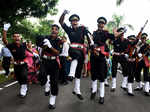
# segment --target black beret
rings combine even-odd
[[[136,36],[135,35],[131,35],[127,37],[129,40],[135,40],[136,38]]]
[[[125,30],[125,28],[121,27],[117,29],[117,32],[124,32]]]
[[[148,36],[148,34],[146,33],[142,33],[141,38],[145,38],[145,40]]]
[[[74,14],[70,16],[69,19],[70,22],[74,20],[75,20],[79,21],[80,19],[80,17],[76,14]]]
[[[107,22],[106,18],[104,17],[100,17],[97,19],[97,23],[102,23],[106,24]]]
[[[52,27],[57,27],[59,31],[59,26],[57,24],[53,24]]]

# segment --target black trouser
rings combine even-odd
[[[134,82],[134,78],[136,73],[136,62],[135,61],[131,62],[133,61],[128,61],[128,65],[127,63],[128,69],[128,83],[133,83]]]
[[[67,58],[64,56],[60,56],[60,61],[61,67],[59,75],[60,79],[62,83],[67,81]]]
[[[101,81],[99,82],[104,82],[105,77],[106,79],[106,74],[107,70],[105,57],[103,56],[94,56],[92,53],[90,58],[91,68],[91,77],[92,81],[99,80]]]
[[[116,77],[117,73],[118,62],[119,63],[120,63],[122,67],[122,73],[124,77],[126,77],[128,73],[127,70],[128,72],[127,67],[128,69],[127,65],[127,61],[125,57],[126,56],[121,55],[121,56],[114,55],[112,58],[112,77]]]
[[[18,65],[14,65],[14,72],[16,76],[16,78],[18,81],[20,85],[25,84],[27,84],[27,75],[28,71],[27,68],[27,64],[25,63],[26,64]]]
[[[47,81],[47,75],[50,75],[50,82],[51,90],[51,94],[55,96],[58,95],[58,87],[59,73],[59,66],[57,61],[55,60],[42,59],[41,66],[40,65],[41,69],[40,67],[40,72],[43,72],[44,73],[42,78],[44,78],[45,82],[44,81],[45,85]]]
[[[149,67],[146,67],[144,60],[143,59],[137,63],[136,73],[135,78],[137,82],[140,82],[141,80],[141,72],[143,68],[143,72],[144,74],[143,73],[144,77],[144,81],[149,81],[149,74],[148,76]]]
[[[81,50],[75,49],[70,47],[69,50],[69,56],[71,56],[72,60],[77,59],[78,60],[78,64],[76,70],[75,77],[77,78],[81,78],[81,74],[84,62],[84,55],[83,50]]]
[[[10,71],[9,72],[10,65],[11,57],[3,57],[2,66],[4,69],[6,73],[5,72],[6,77],[8,75]]]

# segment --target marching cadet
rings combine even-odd
[[[102,104],[104,103],[104,96],[105,92],[104,85],[104,80],[106,77],[105,78],[106,72],[107,71],[106,68],[107,68],[106,65],[106,61],[105,57],[109,55],[109,53],[105,51],[106,41],[108,39],[114,40],[115,37],[114,34],[110,34],[108,31],[104,30],[104,27],[107,22],[106,18],[102,17],[99,17],[97,21],[98,25],[98,29],[95,31],[93,33],[94,48],[92,49],[91,54],[90,60],[91,64],[91,71],[92,87],[91,99],[92,101],[95,97],[97,89],[97,80],[101,81],[100,82],[100,92],[99,97],[100,95],[99,103]]]
[[[144,75],[143,73],[144,79],[144,94],[147,96],[149,96],[149,74],[148,76],[149,72],[149,66],[148,59],[147,61],[149,54],[150,56],[150,49],[149,40],[146,41],[146,38],[149,36],[145,33],[143,33],[141,37],[141,38],[145,40],[144,44],[139,51],[138,56],[139,59],[137,68],[138,72],[137,76],[139,80],[140,82],[141,73],[143,67],[143,69]],[[136,90],[137,90],[141,90],[142,86],[141,87],[140,83],[139,81],[138,87],[139,85],[139,89],[137,87]]]
[[[127,91],[129,96],[134,96],[132,86],[133,84],[136,71],[136,64],[137,50],[136,46],[139,40],[139,37],[136,37],[135,35],[131,35],[127,37],[128,39],[128,46],[127,51],[128,57],[127,55],[128,58],[127,59],[128,63],[127,61],[128,71],[128,90]]]
[[[13,43],[8,43],[7,38],[7,30],[9,29],[10,25],[11,24],[4,24],[3,37],[2,39],[7,48],[8,48],[13,56],[14,60],[14,71],[16,78],[18,81],[20,85],[20,91],[19,96],[23,98],[27,95],[27,64],[25,62],[25,57],[26,57],[25,55],[26,45],[25,43],[21,43],[21,41],[20,34],[16,32],[14,33],[13,34]]]
[[[137,45],[137,54],[138,52],[136,67],[136,72],[135,77],[137,84],[135,89],[133,90],[137,91],[141,91],[143,86],[143,82],[141,80],[141,74],[142,68],[144,72],[143,71],[145,77],[147,73],[148,75],[148,69],[145,65],[144,60],[142,56],[142,52],[141,54],[142,49],[140,49],[144,46],[146,46],[146,40],[148,36],[146,33],[142,33],[141,38]]]
[[[50,81],[50,94],[51,93],[49,101],[49,109],[55,109],[55,103],[56,97],[58,94],[58,86],[59,70],[60,65],[59,58],[59,54],[61,53],[62,49],[63,46],[61,41],[59,37],[58,36],[59,30],[59,26],[55,24],[53,26],[52,24],[51,32],[50,36],[48,36],[43,40],[43,44],[41,56],[41,61],[42,59],[41,66],[42,68],[40,72],[43,72],[44,71],[46,75],[43,75],[43,80],[45,77],[45,83],[49,81],[47,81],[47,75],[49,75]]]
[[[91,46],[93,43],[93,42],[90,36],[91,36],[89,31],[88,31],[86,27],[82,26],[80,26],[78,22],[79,22],[80,19],[78,15],[74,14],[70,16],[69,20],[71,24],[71,27],[67,26],[64,22],[65,15],[69,12],[66,9],[61,16],[59,21],[62,27],[67,34],[69,38],[71,43],[70,46],[69,51],[69,55],[72,59],[70,69],[70,71],[68,76],[68,80],[71,81],[72,81],[75,76],[75,85],[73,93],[75,95],[81,100],[83,100],[84,99],[82,95],[81,96],[80,86],[80,82],[81,74],[84,62],[85,55],[86,51],[85,49],[84,42],[85,38],[87,38],[89,43],[90,43]]]
[[[124,53],[128,46],[127,45],[128,42],[127,39],[124,38],[124,34],[126,29],[122,27],[120,28],[118,28],[117,32],[119,32],[123,34],[119,36],[121,37],[116,38],[113,42],[114,50],[112,54],[113,58],[112,56],[112,86],[111,91],[114,92],[116,88],[116,81],[117,69],[118,63],[120,63],[122,67],[123,71],[122,69],[123,73],[123,79],[121,87],[122,89],[126,90],[127,86],[127,61]]]

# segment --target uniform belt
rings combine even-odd
[[[43,58],[46,59],[51,60],[55,60],[56,58],[56,56],[51,56],[43,55]]]
[[[113,51],[113,55],[119,55],[117,56],[121,55],[124,55],[124,53],[114,52]]]
[[[83,45],[73,44],[71,44],[70,47],[73,47],[83,49],[85,47]]]
[[[137,59],[134,58],[128,58],[128,61],[133,62]]]
[[[17,65],[22,65],[26,63],[23,61],[19,61],[21,62],[14,61],[14,64]]]

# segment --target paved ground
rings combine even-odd
[[[118,75],[118,84],[117,91],[113,93],[110,92],[110,87],[106,88],[105,104],[103,105],[98,104],[98,95],[95,101],[90,101],[90,87],[91,87],[89,78],[85,79],[82,79],[81,84],[81,90],[85,99],[84,101],[80,101],[75,97],[77,96],[72,95],[73,84],[71,82],[69,85],[65,86],[60,86],[59,96],[57,98],[56,104],[56,109],[54,110],[49,110],[48,107],[48,103],[49,97],[44,96],[43,88],[39,85],[30,85],[29,88],[28,96],[24,99],[20,99],[20,98],[16,96],[19,90],[19,85],[17,84],[7,87],[1,90],[0,91],[0,112],[46,112],[50,111],[55,112],[149,112],[150,110],[150,97],[145,97],[142,92],[136,92],[134,97],[131,97],[126,94],[120,87],[120,83],[121,75]],[[0,84],[0,88],[4,88],[2,87],[7,84]]]

